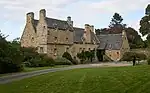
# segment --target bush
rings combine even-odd
[[[128,52],[124,53],[124,54],[121,60],[124,61],[132,61],[134,56],[135,56],[135,53],[133,52]]]
[[[25,58],[26,62],[24,62],[25,66],[30,67],[39,67],[50,66],[54,66],[55,65],[55,61],[51,58],[44,54],[37,54],[33,56],[26,56]]]
[[[82,51],[81,53],[77,53],[77,57],[80,59],[81,63],[84,63],[82,64],[89,62],[89,59],[92,63],[92,61],[95,56],[95,51],[93,50],[91,51],[84,51],[86,52]]]
[[[126,52],[126,54],[125,52],[121,60],[126,61],[132,61],[134,56],[135,56],[138,61],[145,60],[147,59],[147,56],[145,54],[141,53],[130,52]]]
[[[147,61],[148,65],[150,65],[150,58],[148,58]]]
[[[55,59],[55,65],[72,65],[71,61],[68,60],[68,59],[61,57],[63,58],[58,57],[60,58]]]
[[[147,56],[145,54],[141,53],[137,53],[136,56],[137,57],[139,61],[144,60],[148,59],[147,58]]]
[[[6,41],[2,34],[0,32],[0,73],[6,73],[17,72],[23,70],[22,62],[23,58],[23,57],[20,50],[16,47],[14,47],[12,43]]]
[[[71,55],[67,52],[64,52],[63,56],[62,54],[62,57],[67,59],[72,62],[72,63],[76,65],[77,64],[76,60],[73,59]]]

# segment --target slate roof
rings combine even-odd
[[[66,29],[73,30],[73,29],[67,22],[67,21],[55,19],[53,18],[46,18],[46,22],[47,22],[49,28],[56,28],[57,26],[58,29],[65,30]],[[34,19],[34,26],[36,27],[38,23],[38,20]]]
[[[100,42],[95,33],[93,32],[91,32],[91,42],[94,43],[100,43]]]
[[[74,42],[82,43],[80,42],[82,42],[82,38],[84,33],[84,29],[75,27],[73,28],[74,30]]]
[[[46,21],[48,25],[49,28],[54,28],[58,27],[56,28],[64,30],[69,29],[70,31],[74,31],[74,42],[78,43],[82,43],[83,42],[82,39],[84,33],[84,29],[82,28],[73,27],[68,24],[67,21],[57,19],[49,18],[46,17]],[[95,32],[91,32],[91,42],[94,43],[99,43],[99,41],[95,34],[93,33]],[[39,20],[35,20],[34,18],[34,26],[36,30],[36,27],[38,23]]]
[[[66,29],[73,30],[71,26],[66,22],[68,21],[61,20],[50,18],[46,18],[47,23],[49,28],[53,28],[57,27],[59,29],[65,30]]]
[[[36,27],[38,23],[38,20],[34,19],[34,26]]]
[[[121,48],[123,40],[122,42],[122,34],[100,34],[102,35],[97,35],[97,36],[100,41],[100,43],[98,49],[102,49],[111,50],[119,50]]]

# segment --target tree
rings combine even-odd
[[[112,16],[114,17],[112,18],[109,26],[110,28],[113,27],[118,26],[122,26],[122,24],[121,24],[123,20],[122,16],[118,13],[116,13]]]
[[[12,45],[10,42],[6,41],[6,37],[1,33],[0,34],[0,73],[5,73],[14,72],[21,71],[22,69],[22,63],[23,57],[20,50]]]
[[[130,48],[134,49],[132,48],[143,48],[144,47],[144,43],[141,37],[138,33],[134,28],[129,27],[125,29],[126,31],[127,36],[130,47]]]
[[[146,15],[150,15],[150,4],[149,3],[146,9],[145,12]]]
[[[149,39],[150,35],[149,36],[150,32],[150,3],[145,10],[145,15],[140,21],[140,29],[139,30],[142,35],[142,36],[146,36],[147,34],[147,39],[149,43],[150,41],[150,37]]]

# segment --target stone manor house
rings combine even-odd
[[[54,58],[62,56],[65,51],[66,53],[66,51],[70,53],[72,57],[76,57],[77,55],[77,53],[79,53],[82,51],[86,51],[95,50],[100,51],[104,50],[106,55],[111,59],[115,61],[116,60],[121,59],[122,55],[130,49],[125,31],[121,31],[123,32],[119,34],[106,34],[96,35],[94,32],[94,27],[93,25],[85,24],[85,27],[83,28],[74,27],[73,24],[73,22],[70,16],[65,20],[61,20],[47,17],[46,15],[46,11],[45,9],[41,9],[39,13],[39,20],[34,19],[34,14],[33,12],[27,13],[26,18],[26,23],[21,39],[21,46],[24,47],[33,47],[37,48],[38,53],[45,53],[50,57]]]

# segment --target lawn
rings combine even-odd
[[[47,69],[56,68],[60,68],[69,66],[71,65],[55,65],[57,66],[49,67],[24,67],[24,70],[20,72],[16,72],[16,73],[29,72],[34,71]],[[1,76],[5,76],[10,75],[15,73],[7,73],[5,74],[0,74],[0,78]]]
[[[0,92],[3,93],[150,93],[150,66],[138,66],[134,67],[130,66],[131,67],[115,67],[97,68],[77,69],[59,72],[51,73],[21,80],[22,81],[16,81],[12,83],[1,85],[0,86]]]

